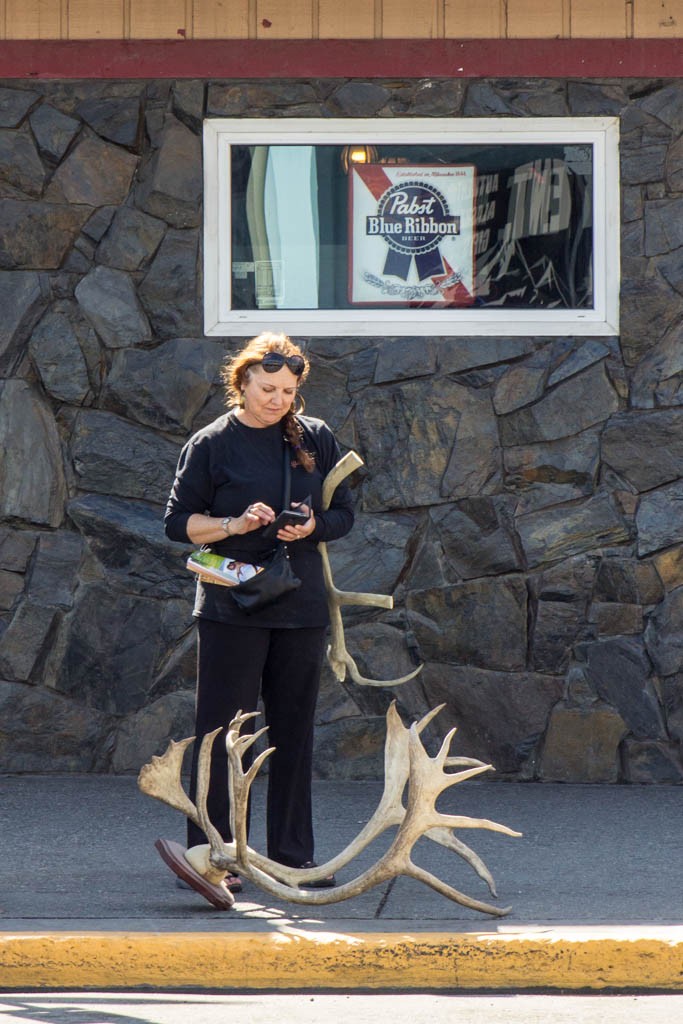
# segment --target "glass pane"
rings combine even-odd
[[[593,220],[592,205],[593,153],[591,144],[483,144],[475,145],[284,145],[232,146],[232,310],[315,309],[504,307],[514,309],[591,309],[593,305]]]

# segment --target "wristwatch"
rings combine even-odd
[[[229,525],[234,517],[228,516],[221,520],[221,527],[227,536],[232,536],[232,535],[229,529]]]

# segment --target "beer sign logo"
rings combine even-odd
[[[369,164],[352,167],[350,175],[350,205],[349,299],[353,303],[377,305],[401,302],[437,305],[464,305],[473,302],[474,280],[473,244],[474,232],[474,168],[470,166],[417,166]]]
[[[384,238],[389,248],[383,273],[407,279],[411,261],[414,257],[418,278],[420,282],[435,273],[443,273],[443,265],[439,250],[439,246],[444,237],[460,234],[460,216],[450,214],[445,196],[434,186],[425,182],[409,181],[404,184],[394,185],[386,191],[379,201],[377,214],[366,217],[366,232],[368,236],[378,235]]]

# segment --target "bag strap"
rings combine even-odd
[[[291,456],[289,442],[285,438],[283,453],[283,489],[282,510],[286,510],[290,508],[291,494]]]

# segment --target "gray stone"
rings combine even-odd
[[[0,368],[6,372],[13,369],[15,360],[21,353],[30,334],[46,307],[50,296],[49,283],[46,275],[25,271],[11,271],[0,273],[0,303],[3,313],[0,323]]]
[[[87,364],[72,324],[66,314],[51,309],[43,318],[33,332],[29,345],[29,352],[36,367],[45,390],[57,400],[77,405],[83,404],[90,395],[90,385]]]
[[[336,433],[342,428],[350,410],[350,400],[348,396],[346,375],[322,359],[313,358],[313,371],[303,386],[302,395],[308,408],[314,411],[314,415],[323,419]],[[222,390],[216,396],[224,405],[225,399]],[[231,353],[225,348],[224,353],[226,360]],[[223,407],[217,415],[225,411]]]
[[[518,671],[526,666],[527,593],[524,581],[514,577],[470,581],[456,585],[409,592],[406,599],[410,626],[416,635],[422,659],[456,665],[463,664],[505,671]]]
[[[410,103],[410,111],[412,116],[442,116],[455,117],[460,115],[463,104],[465,92],[465,82],[456,79],[442,80],[429,80],[419,82]]]
[[[97,248],[96,258],[99,263],[125,271],[136,271],[144,268],[149,264],[160,244],[166,229],[165,223],[138,210],[122,206],[117,212],[110,227]]]
[[[423,669],[424,684],[429,708],[444,702],[446,706],[438,718],[438,731],[442,736],[448,728],[457,727],[457,732],[452,747],[453,755],[475,757],[492,764],[497,774],[513,774],[521,771],[532,758],[546,728],[551,710],[562,695],[562,683],[560,679],[533,673],[521,672],[509,673],[486,671],[471,667],[461,668],[430,664]]]
[[[453,574],[462,579],[470,579],[516,571],[521,568],[511,535],[500,510],[491,498],[470,498],[451,506],[443,506],[431,511],[430,517],[435,525],[442,549],[449,578],[453,579]]]
[[[642,557],[663,548],[670,547],[683,541],[683,481],[679,480],[643,495],[640,501],[636,517],[636,524],[638,539],[638,555]]]
[[[184,597],[186,601],[191,600],[195,584],[184,564],[190,548],[171,543],[164,536],[161,508],[142,502],[92,494],[70,501],[67,513],[86,539],[90,548],[105,568],[109,577],[114,578],[130,592],[148,593],[161,599]]]
[[[516,501],[516,514],[520,515],[545,507],[587,496],[593,492],[598,473],[600,450],[600,437],[596,430],[588,430],[571,437],[543,444],[506,448],[503,453],[506,491],[514,494]]]
[[[351,393],[355,392],[372,383],[379,354],[377,349],[371,344],[368,347],[354,353],[348,375],[348,381],[347,385],[348,389]]]
[[[162,219],[175,228],[197,227],[201,221],[201,200],[203,185],[202,173],[201,144],[199,138],[183,124],[174,118],[169,118],[161,138],[159,147],[144,174],[142,183],[136,192],[136,205],[149,214]]]
[[[97,138],[86,137],[76,145],[57,170],[46,193],[46,199],[58,202],[96,206],[121,204],[127,196],[138,162],[137,157],[112,144]]]
[[[666,253],[683,246],[683,197],[648,200],[644,206],[645,242],[645,256],[651,256]]]
[[[30,581],[27,592],[29,600],[35,605],[50,608],[70,609],[73,604],[73,595],[78,582],[78,572],[83,556],[83,539],[78,533],[62,530],[55,533],[43,533],[40,537],[36,554],[32,567]]]
[[[171,739],[178,740],[193,735],[195,698],[193,691],[169,694],[156,700],[148,706],[128,716],[114,734],[111,767],[115,773],[138,772],[142,765],[150,761],[152,757],[163,753]]]
[[[621,289],[621,344],[626,364],[632,367],[653,347],[683,312],[683,303],[677,294],[659,277],[645,276],[623,281]],[[659,268],[666,277],[666,268],[659,262]]]
[[[25,581],[23,574],[0,569],[0,611],[10,611],[14,606],[19,596],[23,594]]]
[[[605,420],[618,409],[618,398],[605,372],[604,364],[599,362],[558,385],[535,404],[518,410],[500,418],[499,424],[502,443],[507,446],[520,445],[553,440],[573,435]]]
[[[621,158],[621,172],[622,182],[626,185],[630,185],[662,181],[665,174],[665,162],[667,155],[667,146],[662,143],[647,145],[641,145],[635,149],[622,151]]]
[[[468,84],[463,112],[466,117],[480,116],[484,117],[501,114],[509,114],[513,112],[513,108],[509,101],[494,88],[490,83],[485,81],[481,82],[476,81]]]
[[[205,84],[201,81],[181,81],[174,82],[172,92],[172,109],[177,118],[193,131],[201,134],[204,112],[204,104]]]
[[[633,377],[631,400],[631,405],[637,408],[652,408],[659,404],[671,404],[671,401],[660,402],[661,391],[678,382],[683,371],[683,327],[680,323],[673,326],[665,335],[643,358],[636,367]]]
[[[535,566],[595,549],[621,543],[629,539],[629,531],[623,519],[615,508],[609,495],[603,492],[581,504],[568,507],[544,509],[517,517],[516,526],[529,566]]]
[[[157,673],[150,691],[150,698],[155,700],[159,697],[182,690],[194,690],[196,677],[197,647],[195,629],[190,629],[169,655],[165,648],[163,622],[162,620],[161,647],[161,653],[166,655],[161,666],[157,666]],[[191,619],[192,606],[184,602],[176,602],[183,605],[186,611],[185,622],[196,621]]]
[[[79,121],[57,110],[48,103],[44,102],[30,115],[30,124],[38,146],[39,151],[46,160],[53,164],[59,163],[75,137],[81,126]]]
[[[617,712],[609,707],[597,705],[589,709],[558,706],[552,712],[544,743],[540,766],[540,776],[543,781],[574,783],[616,783],[619,778],[619,744],[628,732],[628,728]]]
[[[83,490],[134,498],[165,504],[175,472],[179,451],[179,446],[149,430],[135,425],[109,412],[98,410],[82,410],[77,415],[73,429],[70,452],[79,485]]]
[[[499,475],[500,459],[495,418],[488,395],[473,392],[446,379],[423,383],[418,381],[378,391],[356,408],[356,423],[361,449],[365,454],[370,476],[364,491],[364,506],[370,510],[433,504],[445,498],[456,498],[490,492]]]
[[[516,337],[509,338],[487,337],[478,338],[436,339],[438,361],[440,372],[450,374],[460,373],[472,369],[512,361],[533,352],[535,348],[534,340],[530,338]]]
[[[94,97],[81,102],[77,109],[78,115],[102,138],[132,150],[139,148],[142,127],[140,102],[138,98]]]
[[[431,375],[436,371],[436,354],[434,346],[429,339],[415,338],[398,338],[384,341],[379,350],[373,383],[378,384]]]
[[[118,208],[112,205],[99,207],[88,219],[83,228],[83,234],[94,243],[98,243],[102,238],[110,226],[113,218],[118,211]]]
[[[657,578],[661,583],[665,594],[683,585],[683,545],[671,547],[655,555],[650,563],[656,570]]]
[[[577,374],[586,368],[604,359],[610,355],[610,350],[604,343],[596,339],[589,339],[567,355],[553,371],[548,378],[547,387],[549,388]]]
[[[138,422],[167,431],[189,431],[195,417],[206,401],[222,361],[223,353],[220,344],[206,340],[194,339],[174,339],[152,350],[124,349],[115,353],[103,396],[103,404],[108,408]]]
[[[647,605],[659,602],[664,595],[662,585],[656,570],[652,564],[612,555],[601,560],[595,582],[594,598],[598,601],[608,603],[612,602],[628,605]]]
[[[21,201],[5,199],[0,206],[0,268],[58,269],[73,245],[88,215],[87,209],[33,201]]]
[[[617,710],[633,735],[637,738],[663,739],[666,734],[662,714],[656,693],[650,678],[651,666],[640,639],[621,637],[603,640],[586,645],[584,656],[587,662],[586,679],[597,695]]]
[[[390,94],[386,88],[378,83],[351,81],[344,84],[334,92],[327,102],[328,107],[334,112],[346,117],[369,117],[376,114],[385,104],[389,98]]]
[[[591,597],[600,560],[599,554],[589,553],[573,557],[543,569],[539,576],[531,578],[530,583],[539,601],[552,602],[580,602],[584,607]]]
[[[252,114],[258,112],[262,114],[273,109],[313,104],[317,105],[317,93],[310,83],[294,81],[278,82],[258,82],[241,82],[237,84],[209,84],[207,100],[207,116],[234,116],[248,112]]]
[[[58,526],[63,518],[66,493],[60,442],[54,418],[48,406],[28,383],[22,380],[11,379],[0,383],[0,516],[43,525]]]
[[[683,638],[681,613],[683,609],[683,588],[679,587],[668,594],[661,603],[656,607],[649,620],[645,633],[648,652],[658,675],[663,676],[671,676],[683,669]]]
[[[668,190],[674,192],[679,192],[683,191],[683,137],[679,137],[668,149],[666,161],[666,182]]]
[[[558,673],[564,672],[568,665],[575,645],[579,642],[593,638],[595,630],[585,622],[585,607],[577,602],[539,601],[533,626],[531,641],[533,667],[539,672]]]
[[[681,764],[680,751],[674,743],[643,741],[627,738],[623,746],[625,782],[640,784],[675,784],[683,782],[683,765]]]
[[[28,112],[40,99],[40,93],[24,89],[0,87],[0,128],[15,128],[22,122]]]
[[[197,263],[198,259],[198,232],[169,230],[166,235],[139,289],[139,295],[146,309],[156,334],[163,338],[202,336],[201,305],[198,299]]]
[[[339,779],[356,780],[381,778],[383,773],[384,747],[386,728],[384,716],[375,718],[349,718],[317,726],[314,735],[313,768],[315,777],[321,779]]]
[[[650,490],[683,476],[683,410],[678,409],[651,411],[630,411],[617,414],[608,421],[602,435],[602,460],[640,492]]]
[[[683,97],[678,83],[673,83],[651,93],[636,102],[645,111],[653,115],[670,127],[678,134],[683,130]]]
[[[407,549],[415,526],[414,518],[408,514],[380,515],[368,515],[361,513],[356,516],[354,528],[347,536],[330,544],[328,551],[336,585],[342,590],[392,594],[405,566]],[[354,613],[351,606],[345,614]]]
[[[160,602],[120,591],[105,582],[81,586],[73,611],[65,620],[65,652],[55,686],[60,692],[76,696],[81,703],[109,713],[122,714],[144,707],[152,681],[159,639]]]
[[[75,292],[80,307],[106,346],[110,348],[128,347],[148,341],[152,335],[150,325],[138,299],[132,279],[122,271],[100,266],[92,270],[78,285]]]
[[[666,281],[679,295],[683,295],[683,251],[679,250],[669,255],[657,260],[656,263],[658,271]]]
[[[14,773],[86,772],[106,770],[106,739],[112,723],[111,718],[44,688],[5,681],[0,687],[0,761],[3,772]]]
[[[641,635],[643,631],[644,621],[642,606],[634,604],[602,603],[594,602],[591,606],[589,614],[589,621],[595,624],[599,637],[616,636]]]
[[[23,682],[31,679],[34,670],[43,652],[57,612],[54,607],[47,607],[24,600],[17,610],[8,627],[0,639],[0,679]]]
[[[568,101],[570,113],[574,116],[611,116],[618,115],[627,104],[628,100],[624,87],[619,84],[608,84],[574,81],[569,81],[567,87]]]
[[[511,366],[496,382],[493,398],[493,405],[497,415],[503,415],[534,402],[540,398],[543,392],[549,364],[550,354],[549,349],[545,348],[532,354],[522,362]]]
[[[622,190],[622,217],[625,222],[630,222],[641,219],[643,215],[643,204],[642,189],[638,186],[625,186]]]
[[[27,195],[33,197],[39,197],[42,192],[46,175],[45,169],[40,159],[30,131],[23,129],[18,131],[0,130],[0,181],[5,181]]]
[[[37,535],[34,531],[22,530],[12,527],[0,527],[0,568],[15,572],[24,573],[30,560],[36,545]]]

